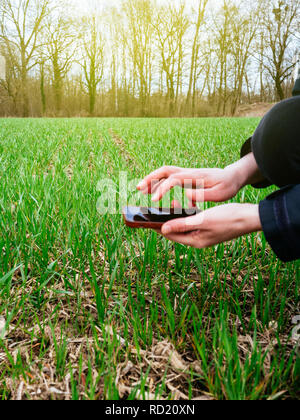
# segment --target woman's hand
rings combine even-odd
[[[261,231],[262,229],[259,213],[259,206],[250,204],[229,204],[212,208],[195,216],[187,218],[174,220],[164,224],[160,233],[169,240],[188,246],[201,249],[209,247],[232,240],[249,233]]]
[[[188,197],[193,203],[205,201],[220,202],[226,201],[234,197],[239,191],[243,187],[261,176],[252,153],[232,165],[224,169],[186,169],[177,167],[169,166],[161,168],[152,173],[148,176],[138,185],[138,189],[145,194],[153,194],[153,201],[156,202],[161,200],[164,195],[174,187],[179,186],[192,190],[187,192]]]
[[[238,179],[235,174],[234,170],[230,169],[187,169],[169,166],[161,168],[148,176],[138,185],[138,189],[145,194],[153,194],[152,200],[155,202],[160,201],[165,194],[176,186],[180,186],[184,188],[194,190],[189,192],[188,196],[191,201],[195,202],[208,201],[219,202],[228,200],[234,197],[240,189],[240,184]]]

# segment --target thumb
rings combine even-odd
[[[163,225],[161,230],[163,235],[168,235],[172,233],[183,233],[190,232],[196,229],[199,224],[198,218],[197,216],[194,216],[190,217],[185,217],[187,218],[178,219],[168,222]]]

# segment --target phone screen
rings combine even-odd
[[[177,208],[173,209],[148,207],[125,207],[123,210],[125,221],[128,224],[133,227],[140,227],[147,227],[147,224],[152,225],[162,225],[168,221],[180,218],[184,218],[192,216],[197,214],[201,211],[197,209],[181,209]]]

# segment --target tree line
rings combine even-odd
[[[191,2],[168,0],[161,2],[154,0],[120,0],[120,7],[104,6],[98,1],[90,1],[83,10],[74,9],[71,1],[43,0],[0,0],[0,66],[5,67],[0,74],[0,116],[129,116],[154,117],[236,115],[241,104],[260,102],[274,102],[283,99],[291,94],[300,36],[300,0],[219,0],[195,0]]]

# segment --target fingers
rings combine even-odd
[[[180,201],[174,200],[173,200],[171,204],[172,209],[181,209],[182,207],[180,203],[178,202]]]
[[[147,189],[140,192],[144,193],[142,194],[147,194],[152,193],[150,194],[155,194],[155,193],[165,180],[167,178],[164,178],[159,181],[157,180],[152,180],[150,185],[148,189],[148,186]]]
[[[175,167],[171,166],[165,166],[153,172],[149,175],[142,181],[138,184],[137,189],[146,194],[148,193],[152,193],[152,190],[158,182],[167,178],[172,174],[178,171],[179,171],[180,168]]]
[[[195,230],[199,229],[199,227],[203,222],[203,218],[201,214],[199,214],[195,216],[178,219],[173,220],[164,224],[161,230],[163,235],[166,235],[182,233],[191,232]]]
[[[160,184],[159,188],[157,188],[152,198],[152,201],[155,202],[160,201],[165,194],[172,189],[177,186],[179,186],[181,185],[181,181],[179,178],[179,177],[170,176],[169,178],[164,181]]]
[[[199,210],[199,209],[196,202],[190,201],[189,200],[188,207],[190,209]]]
[[[140,183],[137,188],[144,194],[153,194],[152,202],[157,202],[161,200],[165,194],[177,186],[192,190],[187,192],[187,196],[192,203],[201,202],[221,202],[233,197],[231,192],[222,186],[222,183],[218,182],[215,172],[211,172],[207,169],[195,170],[189,170],[171,166],[166,166],[153,172]]]
[[[220,189],[218,186],[215,187],[207,189],[201,189],[195,190],[189,189],[186,191],[186,195],[189,200],[194,203],[215,202],[220,202],[225,200],[223,200],[224,196],[224,192],[221,196]]]
[[[190,202],[195,203],[199,203],[204,201],[204,191],[203,189],[199,190],[187,189],[186,191],[186,195]]]
[[[171,175],[165,180],[164,180],[156,190],[155,194],[153,196],[152,201],[156,202],[161,200],[164,196],[164,195],[177,186],[180,186],[184,188],[203,188],[203,183],[204,185],[203,179],[199,178],[192,177],[191,172],[181,171],[183,172],[176,173]]]

